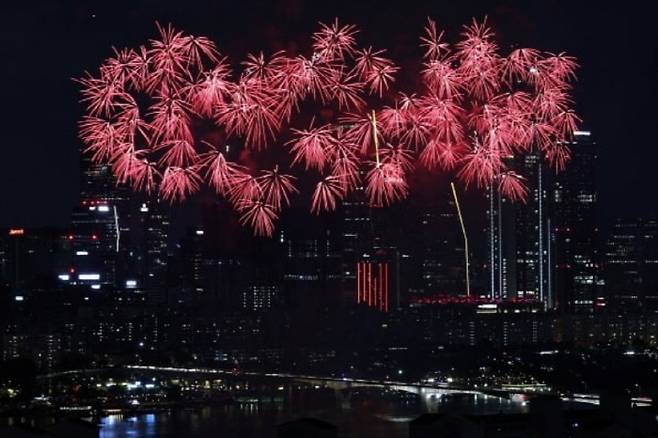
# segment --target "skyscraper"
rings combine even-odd
[[[458,296],[466,293],[464,244],[455,204],[446,189],[445,195],[433,201],[427,201],[421,206],[414,208],[412,212],[419,210],[418,218],[412,222],[414,227],[409,234],[418,237],[417,241],[412,242],[411,258],[415,259],[411,262],[420,269],[414,274],[420,278],[420,282],[413,287],[424,295],[435,294]]]
[[[598,148],[589,131],[575,131],[573,140],[570,145],[571,153],[571,160],[565,170],[557,174],[552,185],[552,201],[554,213],[553,229],[554,235],[554,262],[556,267],[555,280],[558,307],[564,311],[590,312],[603,303],[599,288],[600,278],[599,266],[597,208],[598,204],[597,177],[596,170],[598,154]]]
[[[341,253],[338,246],[337,231],[334,227],[308,227],[302,230],[290,226],[280,233],[279,238],[284,256],[283,277],[284,288],[289,304],[296,306],[305,306],[311,309],[319,307],[326,307],[335,308],[341,304]]]
[[[515,232],[516,218],[516,206],[507,199],[494,187],[489,187],[487,194],[487,223],[486,228],[487,252],[487,269],[488,297],[496,299],[506,299],[516,296],[516,236]]]
[[[125,289],[129,289],[146,293],[150,304],[164,303],[165,297],[168,250],[169,216],[165,205],[158,199],[135,199],[124,204],[125,208],[119,211],[121,224],[120,231],[123,243],[120,248],[119,280],[117,287]]]
[[[508,166],[524,177],[528,192],[524,202],[509,200],[498,191],[495,186],[490,187],[487,194],[487,238],[489,277],[489,294],[492,298],[503,299],[521,298],[539,301],[548,310],[555,306],[552,269],[550,261],[552,254],[550,227],[552,213],[548,199],[548,193],[550,173],[546,162],[539,153],[533,152],[508,158]]]
[[[25,299],[33,292],[47,288],[52,280],[52,273],[50,269],[53,264],[57,248],[58,232],[47,228],[41,229],[8,228],[0,231],[0,291],[6,290],[11,294],[10,299],[21,301]]]
[[[389,273],[389,262],[385,261],[361,261],[357,263],[357,295],[356,300],[357,304],[363,304],[387,313],[390,308],[391,297],[389,284],[391,279]]]
[[[168,218],[162,205],[157,199],[140,199],[139,195],[129,193],[128,188],[116,184],[110,166],[94,163],[84,156],[81,165],[80,201],[73,211],[71,228],[63,237],[64,253],[59,267],[58,278],[63,283],[88,285],[93,289],[109,288],[144,292],[162,288],[166,269]]]
[[[550,236],[550,211],[547,198],[548,190],[547,183],[549,174],[549,170],[545,161],[540,154],[536,152],[518,156],[516,165],[520,172],[526,179],[528,187],[528,193],[526,203],[516,203],[515,210],[516,274],[516,296],[520,298],[536,299],[544,304],[545,308],[551,308],[555,305],[552,287],[552,270],[549,264],[549,259],[551,255]]]
[[[242,300],[241,304],[243,310],[256,312],[261,311],[266,311],[272,308],[275,304],[279,294],[279,287],[275,285],[252,285],[242,290]]]
[[[64,252],[57,277],[64,283],[87,285],[96,290],[106,287],[113,287],[117,280],[117,262],[121,244],[121,238],[119,214],[119,205],[125,201],[127,193],[115,185],[111,169],[108,165],[96,164],[86,157],[81,157],[80,201],[73,210],[70,230],[63,237],[63,246]]]
[[[603,272],[605,280],[606,296],[613,307],[623,311],[658,310],[658,221],[650,219],[634,218],[632,219],[617,219],[611,228],[606,241],[603,257]]]
[[[86,284],[95,289],[99,289],[103,286],[112,288],[117,280],[117,268],[116,264],[121,243],[118,206],[102,199],[83,199],[73,212],[71,229],[63,237],[62,245],[66,254],[63,258],[64,264],[60,266],[59,279],[70,284]]]
[[[591,311],[595,305],[601,305],[599,265],[597,245],[598,231],[596,211],[598,197],[596,181],[596,168],[597,150],[589,131],[576,131],[574,140],[571,145],[572,160],[563,172],[554,173],[539,153],[530,153],[510,158],[508,166],[525,177],[528,190],[526,202],[511,203],[492,186],[488,191],[487,227],[486,232],[487,238],[490,297],[504,299],[513,297],[539,300],[546,309],[560,308],[566,311]]]
[[[341,265],[341,301],[346,304],[353,303],[356,297],[357,289],[357,264],[360,260],[364,252],[371,248],[374,238],[371,211],[364,193],[363,187],[359,187],[349,198],[345,200],[339,210],[340,220],[340,231],[339,242]]]

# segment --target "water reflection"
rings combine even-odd
[[[309,392],[297,394],[297,402],[286,400],[274,402],[240,404],[178,409],[162,413],[133,416],[111,415],[101,419],[100,438],[118,438],[123,437],[146,438],[162,437],[179,438],[193,436],[201,438],[217,437],[219,432],[226,438],[276,437],[276,424],[301,417],[315,417],[337,425],[342,438],[352,437],[373,438],[378,437],[407,438],[408,422],[422,413],[452,410],[477,414],[512,413],[528,412],[524,403],[482,394],[425,394],[417,395],[367,390],[360,390],[337,396],[333,399],[326,394],[318,398],[318,393]]]

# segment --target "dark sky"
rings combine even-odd
[[[360,42],[392,49],[393,58],[413,51],[427,15],[432,17],[453,35],[472,17],[488,15],[501,40],[553,51],[565,51],[579,58],[581,66],[576,96],[578,110],[600,144],[600,188],[604,215],[613,216],[658,215],[658,152],[656,141],[657,98],[656,73],[657,25],[652,21],[656,11],[642,2],[522,1],[356,1],[285,0],[281,1],[161,0],[103,1],[4,1],[0,7],[0,50],[2,62],[0,69],[1,117],[0,226],[66,225],[78,191],[79,157],[76,124],[81,112],[76,86],[69,78],[81,75],[85,69],[94,70],[110,52],[111,46],[135,46],[155,35],[154,21],[171,22],[189,33],[211,36],[223,52],[238,60],[247,51],[287,47],[313,30],[318,20],[330,20],[337,16],[361,27]]]

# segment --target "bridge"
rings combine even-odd
[[[531,385],[527,385],[480,388],[465,387],[442,382],[409,382],[393,380],[383,380],[363,379],[344,377],[320,376],[287,373],[233,370],[210,368],[193,368],[144,365],[126,365],[119,367],[107,368],[83,369],[55,372],[38,376],[39,379],[50,379],[80,374],[95,374],[103,372],[122,370],[185,375],[201,375],[231,377],[251,377],[261,379],[283,380],[332,389],[338,393],[353,390],[359,388],[377,388],[410,393],[423,397],[439,397],[451,394],[480,394],[512,399],[518,398],[523,399],[541,394],[557,394]],[[563,401],[578,402],[599,405],[599,394],[573,394],[571,395],[560,395]],[[652,403],[651,398],[641,397],[632,398],[633,403],[639,406],[646,406]]]
[[[401,391],[421,395],[431,395],[462,394],[466,393],[475,394],[483,394],[484,392],[470,388],[455,386],[439,382],[431,384],[403,382],[405,381],[363,379],[342,377],[304,375],[302,374],[243,371],[209,368],[192,368],[139,365],[126,365],[121,367],[93,369],[81,369],[56,372],[40,375],[38,379],[50,379],[72,375],[87,374],[95,374],[103,372],[121,370],[179,374],[225,376],[230,377],[248,377],[285,380],[338,390],[360,388],[381,388],[396,391]]]

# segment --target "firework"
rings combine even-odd
[[[332,211],[336,209],[337,202],[345,196],[345,185],[342,178],[335,176],[328,176],[322,181],[318,182],[312,198],[311,211],[312,213],[319,214],[323,211]]]
[[[165,171],[162,180],[160,190],[163,199],[175,202],[180,202],[184,200],[191,194],[195,192],[199,189],[201,178],[198,174],[196,169],[192,167],[187,169],[174,167],[168,167]]]
[[[331,126],[326,125],[316,128],[310,128],[307,130],[302,130],[292,129],[295,138],[288,143],[291,145],[291,152],[295,154],[292,164],[300,162],[304,164],[306,169],[315,169],[322,171],[327,161],[329,153],[335,141],[332,134],[332,130]]]
[[[527,194],[527,188],[524,182],[524,178],[512,171],[508,171],[499,175],[499,189],[500,193],[512,200],[524,202]]]
[[[256,236],[271,236],[274,228],[274,222],[278,216],[275,209],[271,206],[260,201],[250,200],[241,200],[237,206],[238,210],[241,214],[240,221],[243,225],[247,225],[252,228]]]
[[[425,50],[424,58],[428,60],[436,60],[441,59],[445,51],[447,54],[448,44],[442,41],[444,32],[437,29],[436,22],[428,17],[428,22],[425,28],[425,35],[421,37],[421,45]]]
[[[299,193],[293,183],[296,177],[280,173],[277,166],[271,171],[262,171],[260,176],[257,179],[262,189],[262,197],[264,203],[272,207],[276,211],[280,211],[283,205],[290,206],[289,196],[293,193]]]
[[[330,26],[320,23],[320,30],[313,35],[313,47],[317,53],[326,58],[331,59],[343,59],[345,54],[353,54],[356,44],[355,36],[357,32],[356,27],[351,25],[340,26],[337,18],[334,23]]]
[[[400,69],[389,59],[383,56],[386,50],[381,50],[373,51],[372,46],[357,52],[355,70],[361,80],[365,82],[372,94],[377,94],[381,97],[383,93],[387,90],[393,81],[395,73]]]
[[[336,22],[321,25],[311,39],[308,53],[249,53],[241,64],[231,63],[208,37],[188,35],[174,27],[157,25],[158,36],[135,48],[114,49],[97,71],[77,79],[86,113],[78,124],[85,151],[95,163],[109,164],[118,182],[177,203],[208,186],[235,207],[241,223],[252,228],[256,235],[271,235],[282,209],[289,206],[298,189],[290,168],[309,173],[317,182],[310,201],[311,213],[335,210],[340,201],[363,185],[371,206],[385,206],[407,197],[412,189],[408,181],[418,167],[450,173],[466,186],[493,187],[510,200],[523,201],[528,193],[522,176],[511,168],[512,158],[517,154],[538,153],[557,170],[564,168],[570,157],[568,145],[580,121],[572,108],[571,88],[577,66],[575,58],[524,47],[502,54],[486,21],[465,25],[460,40],[449,43],[435,21],[429,19],[420,38],[418,88],[405,94],[391,90],[402,70],[382,49],[358,45],[356,26]],[[313,108],[322,107],[323,113],[296,116]],[[219,140],[228,146],[220,151],[211,144]],[[263,153],[283,145],[282,153]],[[311,125],[300,124],[313,115]],[[239,71],[231,71],[230,65],[240,65]]]
[[[406,182],[403,169],[398,165],[391,163],[380,164],[375,165],[368,173],[366,177],[366,193],[370,201],[370,204],[374,206],[385,206],[405,198],[408,194],[408,186]]]
[[[220,195],[227,196],[231,193],[232,188],[236,186],[239,181],[241,181],[246,173],[244,169],[240,166],[227,160],[224,154],[218,151],[214,150],[207,153],[203,164],[206,169],[206,179],[211,187]]]

